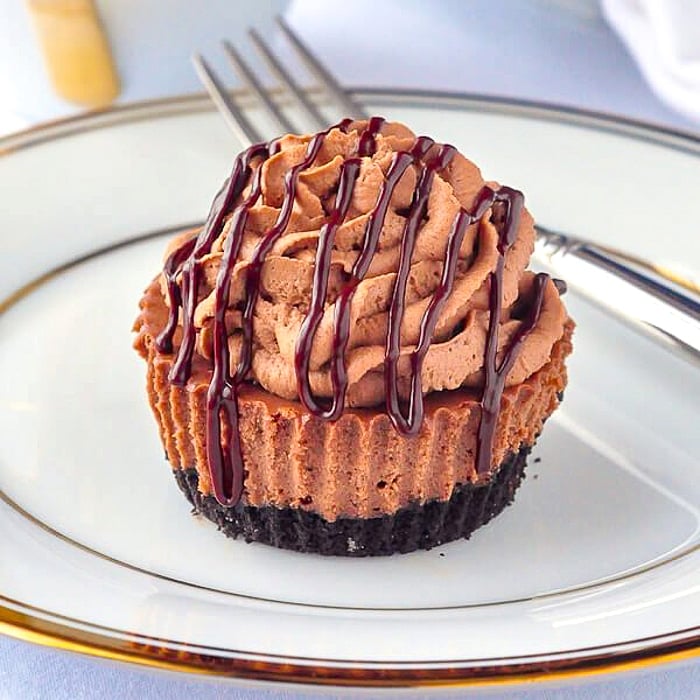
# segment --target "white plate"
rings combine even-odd
[[[566,301],[578,324],[565,403],[546,428],[515,504],[470,539],[427,552],[361,560],[316,557],[227,540],[208,522],[194,518],[169,473],[145,399],[143,364],[131,349],[130,328],[141,291],[158,268],[167,233],[201,219],[238,146],[205,100],[199,97],[134,106],[29,132],[0,143],[1,211],[0,299],[6,299],[0,319],[0,493],[0,631],[45,643],[143,663],[287,681],[380,684],[498,680],[584,672],[696,654],[700,645],[700,441],[696,427],[700,410],[700,372],[594,310],[570,292]],[[692,277],[700,272],[700,238],[693,233],[700,180],[700,145],[688,137],[591,116],[472,98],[368,93],[361,96],[373,111],[456,145],[482,166],[485,176],[524,189],[531,210],[543,225],[611,243]]]

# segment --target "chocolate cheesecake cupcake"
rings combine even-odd
[[[251,147],[238,156],[201,229],[178,236],[168,247],[163,271],[148,285],[140,304],[135,347],[147,362],[147,392],[176,481],[197,511],[216,523],[226,535],[306,552],[362,556],[426,549],[469,535],[509,505],[523,477],[527,455],[563,393],[573,325],[559,297],[564,285],[526,270],[535,239],[533,222],[519,191],[484,181],[477,167],[449,145],[414,135],[407,127],[375,117],[361,122],[346,120],[316,135],[290,135]]]

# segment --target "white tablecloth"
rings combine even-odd
[[[297,0],[287,6],[288,19],[346,85],[410,87],[476,92],[539,100],[630,116],[699,133],[700,125],[668,109],[652,94],[620,41],[605,24],[594,1],[446,0],[431,3],[420,0],[355,0],[343,3],[326,0]],[[209,0],[207,14],[201,10],[203,4],[174,0],[158,19],[160,29],[155,35],[150,21],[158,3],[139,3],[132,0],[116,0],[98,3],[112,43],[124,89],[120,99],[124,101],[199,89],[186,61],[190,50],[208,45],[211,51],[222,34],[238,37],[252,9],[223,0]],[[161,672],[50,650],[0,636],[0,699],[51,698],[55,700],[86,698],[252,698],[260,689],[227,681]],[[3,5],[3,29],[0,25],[0,132],[74,111],[48,92],[28,20],[20,2]],[[536,700],[610,698],[700,698],[700,663],[688,662],[639,673],[597,677],[571,684],[538,684],[516,689],[476,691],[471,697],[514,697]],[[264,698],[310,698],[312,693],[288,688],[264,692]],[[169,69],[164,71],[154,57],[167,36]],[[284,0],[270,0],[257,6],[284,7]],[[457,697],[450,690],[441,697]]]

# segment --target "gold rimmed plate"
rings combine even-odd
[[[570,294],[568,303],[578,325],[565,403],[546,428],[514,505],[470,539],[427,552],[365,560],[328,559],[225,540],[209,523],[192,518],[168,471],[145,400],[143,368],[130,347],[130,329],[142,288],[158,268],[168,235],[201,220],[238,147],[203,97],[190,97],[127,107],[26,132],[0,142],[0,186],[4,192],[0,335],[0,361],[5,379],[0,390],[0,528],[2,532],[0,566],[0,630],[32,641],[158,666],[278,681],[371,685],[509,682],[632,667],[696,654],[700,641],[700,442],[696,433],[700,386],[697,369],[676,359]],[[694,213],[692,195],[700,184],[700,145],[692,137],[597,116],[466,96],[376,92],[357,93],[371,110],[455,145],[481,165],[485,176],[522,189],[539,223],[625,249],[692,279],[700,269],[700,244],[686,229]]]

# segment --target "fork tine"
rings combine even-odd
[[[220,81],[214,72],[202,56],[194,53],[192,60],[199,77],[205,88],[230,128],[244,145],[249,145],[263,140],[260,134],[231,99],[226,88]]]
[[[273,53],[270,50],[255,29],[251,28],[248,33],[255,47],[261,56],[265,61],[269,70],[275,77],[292,95],[299,106],[306,114],[309,119],[321,130],[328,125],[328,120],[321,114]]]
[[[267,91],[262,85],[235,49],[229,42],[224,40],[222,43],[225,53],[238,73],[240,77],[255,94],[263,104],[271,118],[276,122],[277,130],[283,133],[290,133],[294,131],[294,127],[289,121],[283,113],[271,99]]]
[[[323,87],[339,105],[343,108],[345,115],[358,118],[366,118],[365,112],[342,88],[338,83],[287,24],[280,15],[274,19],[279,27],[293,46],[306,67],[321,83]]]

